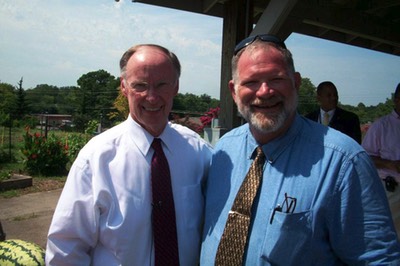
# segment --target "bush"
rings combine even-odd
[[[200,117],[200,120],[202,124],[203,125],[201,129],[202,129],[207,126],[210,126],[213,119],[218,117],[220,111],[220,107],[219,106],[215,108],[210,108],[204,115]]]
[[[3,150],[0,146],[0,162],[2,163],[11,162],[15,159],[14,158],[12,153],[10,157],[9,151],[6,151],[4,148]]]
[[[79,152],[88,141],[91,137],[92,136],[88,134],[70,133],[64,138],[66,145],[66,146],[68,153],[69,164],[71,165],[75,160]]]
[[[26,158],[25,162],[25,166],[29,174],[35,174],[47,176],[54,175],[65,175],[67,170],[66,166],[69,160],[68,153],[68,146],[62,143],[61,139],[53,134],[50,134],[47,139],[39,133],[30,134],[29,129],[28,127],[24,136],[24,147],[22,151]]]

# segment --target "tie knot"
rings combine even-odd
[[[330,116],[328,112],[325,112],[323,116],[323,124],[327,126],[328,125],[330,120]]]
[[[265,156],[261,147],[259,145],[256,150],[256,160],[258,158],[265,157]]]
[[[151,147],[157,152],[161,151],[162,149],[161,143],[161,139],[159,138],[154,138],[153,143],[152,141]]]

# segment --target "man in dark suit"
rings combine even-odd
[[[340,108],[337,106],[338,102],[338,94],[336,86],[332,82],[328,81],[324,81],[318,85],[317,90],[317,99],[320,105],[320,109],[310,113],[306,115],[306,117],[317,122],[324,124],[337,130],[351,137],[361,145],[361,132],[359,119],[357,115],[353,113]]]

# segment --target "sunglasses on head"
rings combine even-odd
[[[250,36],[241,41],[239,44],[237,44],[234,50],[234,55],[237,55],[238,52],[246,47],[258,39],[264,42],[268,42],[273,43],[284,49],[287,49],[286,46],[282,40],[277,37],[273,35],[265,34],[261,35]]]

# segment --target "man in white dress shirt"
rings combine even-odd
[[[180,65],[178,58],[172,52],[158,45],[137,45],[129,49],[122,57],[120,62],[121,74],[121,91],[128,98],[130,114],[126,121],[93,138],[80,152],[69,173],[68,178],[60,198],[49,230],[46,254],[46,265],[154,265],[154,247],[151,217],[152,213],[152,196],[150,171],[152,155],[154,151],[151,145],[155,137],[160,138],[164,152],[169,164],[176,217],[177,235],[180,265],[198,265],[200,248],[204,206],[202,186],[205,181],[211,156],[211,148],[199,135],[187,128],[168,121],[168,116],[172,108],[173,100],[179,89]]]

